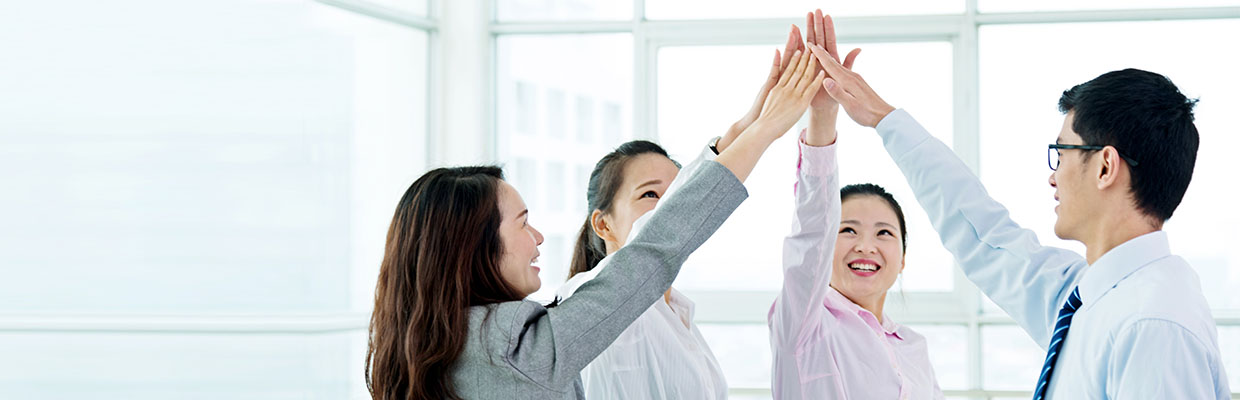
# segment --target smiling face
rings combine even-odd
[[[837,238],[831,280],[831,286],[855,303],[869,309],[873,306],[881,307],[886,295],[904,268],[903,244],[897,214],[885,200],[875,195],[857,195],[849,198],[843,202],[840,232]]]
[[[541,281],[539,277],[540,268],[535,265],[539,255],[538,247],[544,239],[540,232],[528,223],[528,211],[519,193],[508,182],[500,181],[499,194],[499,207],[502,220],[499,230],[504,252],[500,264],[501,274],[506,282],[524,297],[533,293],[541,287]]]
[[[606,232],[601,232],[597,223],[596,232],[605,240],[607,254],[613,253],[625,244],[635,221],[641,216],[653,209],[666,192],[671,183],[679,172],[679,168],[668,157],[654,153],[646,153],[634,157],[625,164],[622,174],[623,179],[613,199],[612,206],[608,213],[597,215],[605,224]]]

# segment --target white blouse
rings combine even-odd
[[[722,370],[697,327],[693,323],[694,303],[677,290],[671,289],[670,302],[658,300],[634,322],[601,354],[581,372],[587,398],[593,400],[624,399],[647,399],[664,400],[687,399],[726,399],[728,389]],[[557,290],[557,295],[565,299],[604,269],[610,260],[608,255],[592,270],[574,276]],[[715,153],[706,147],[699,158],[682,170],[669,188],[669,193],[677,188],[684,178],[688,178],[703,160],[714,159]],[[637,232],[649,217],[649,213],[635,221],[632,233]]]

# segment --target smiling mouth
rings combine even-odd
[[[847,265],[851,269],[855,271],[870,272],[875,272],[882,268],[878,265],[867,263],[851,263]]]

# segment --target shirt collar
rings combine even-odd
[[[669,306],[673,309],[686,325],[690,325],[694,318],[695,307],[695,303],[682,293],[672,287],[670,290],[670,302]]]
[[[1121,244],[1107,252],[1087,268],[1077,287],[1082,301],[1082,308],[1088,308],[1128,276],[1145,266],[1155,261],[1170,255],[1169,243],[1166,233],[1160,230],[1139,236]]]
[[[904,340],[903,326],[893,321],[886,315],[884,315],[881,322],[870,311],[863,308],[852,301],[840,293],[833,287],[828,287],[827,297],[824,302],[825,307],[840,309],[852,314],[856,314],[862,321],[876,333],[884,333],[889,335],[893,335],[899,339]]]

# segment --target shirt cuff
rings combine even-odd
[[[803,128],[798,143],[799,156],[798,165],[798,169],[799,173],[811,176],[827,176],[836,175],[838,168],[836,157],[836,146],[834,143],[826,146],[813,146],[806,144],[804,140],[805,131]]]
[[[896,109],[883,118],[875,127],[885,146],[894,158],[907,153],[928,139],[930,135],[912,116],[902,109]]]
[[[716,137],[709,139],[706,144],[703,148],[700,154],[700,158],[706,161],[713,161],[719,155],[715,152],[717,143],[722,137],[716,136]]]

